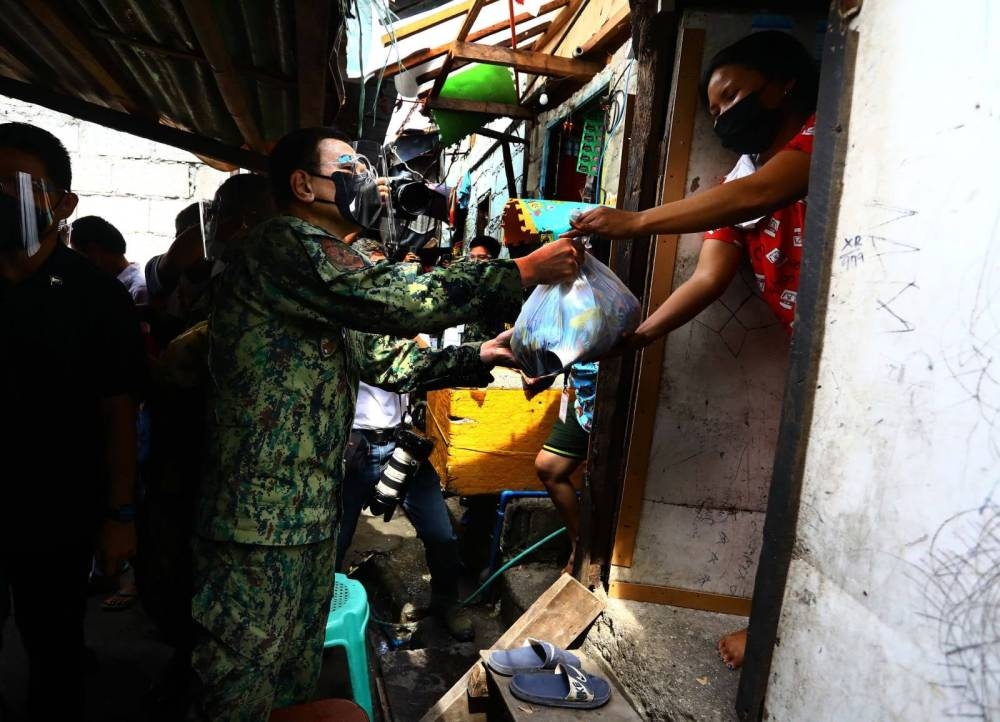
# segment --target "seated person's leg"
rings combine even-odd
[[[535,460],[535,466],[539,479],[545,486],[566,528],[571,540],[572,549],[565,571],[572,573],[575,560],[575,552],[579,531],[579,507],[575,488],[570,478],[579,466],[586,459],[589,436],[580,426],[574,413],[569,413],[565,422],[557,419],[549,436]]]

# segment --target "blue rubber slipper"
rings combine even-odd
[[[494,671],[502,675],[509,676],[520,673],[550,671],[555,669],[562,662],[580,667],[579,659],[571,653],[563,650],[549,642],[532,638],[528,638],[525,646],[509,650],[497,650],[492,652],[488,659],[488,666]]]
[[[557,666],[554,674],[542,673],[518,674],[513,676],[510,683],[510,692],[519,699],[543,706],[582,709],[594,709],[607,703],[611,695],[611,687],[606,680],[586,673],[577,667],[566,664],[561,664]]]

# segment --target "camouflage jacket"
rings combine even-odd
[[[301,219],[283,215],[257,226],[245,240],[241,253],[217,280],[210,313],[208,434],[205,473],[198,511],[197,530],[202,537],[263,545],[300,545],[333,537],[339,516],[342,457],[354,412],[358,381],[402,392],[451,386],[483,386],[491,380],[488,368],[479,361],[479,343],[439,350],[420,350],[414,342],[389,339],[386,335],[410,337],[419,332],[434,332],[478,317],[487,306],[515,309],[521,300],[520,276],[514,263],[466,264],[418,276],[418,264],[373,264],[345,243]]]

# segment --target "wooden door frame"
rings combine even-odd
[[[635,355],[601,361],[597,387],[599,400],[595,407],[581,507],[580,538],[576,556],[575,575],[585,586],[598,587],[607,581],[627,442],[630,437],[631,409],[635,401],[638,360]],[[637,102],[630,131],[624,189],[618,200],[618,207],[629,210],[641,210],[657,204],[661,162],[680,14],[676,11],[660,12],[658,0],[630,0],[633,54],[636,64],[636,98],[653,98],[651,103]],[[637,297],[645,298],[654,249],[650,236],[612,242],[609,265]]]

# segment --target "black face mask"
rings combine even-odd
[[[725,148],[743,154],[755,154],[765,151],[774,141],[782,123],[782,112],[778,109],[767,108],[762,105],[759,91],[753,91],[718,117],[715,124],[715,132]]]
[[[344,220],[355,225],[362,225],[355,216],[352,207],[357,195],[353,182],[353,177],[343,172],[336,172],[329,175],[316,174],[306,171],[312,175],[330,180],[334,185],[336,199],[332,201],[315,197],[315,202],[335,205],[340,213]]]

